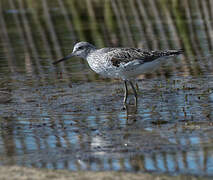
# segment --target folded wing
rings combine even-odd
[[[183,53],[183,51],[182,49],[178,50],[174,50],[158,51],[145,51],[141,49],[133,48],[114,48],[116,49],[111,49],[108,53],[109,58],[113,66],[118,67],[121,65],[123,65],[131,63],[132,65],[132,63],[136,64],[134,65],[147,63],[155,60],[161,57],[172,56],[178,55],[182,53]]]

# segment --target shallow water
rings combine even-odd
[[[147,5],[147,1],[106,1],[102,4],[94,1],[86,1],[85,7],[81,7],[77,1],[53,1],[30,2],[1,1],[0,38],[0,157],[0,165],[18,165],[56,169],[85,170],[99,171],[108,170],[138,172],[150,172],[179,174],[192,174],[213,176],[213,134],[212,107],[213,103],[212,48],[212,39],[211,35],[212,25],[212,1],[206,1],[174,1],[170,4],[161,3],[150,0]],[[73,44],[77,40],[88,40],[99,47],[106,46],[128,46],[143,47],[149,49],[165,49],[184,48],[185,54],[177,58],[173,62],[161,68],[155,73],[140,76],[138,81],[139,89],[139,100],[137,109],[132,105],[133,97],[130,98],[130,104],[126,110],[122,110],[123,86],[122,81],[104,79],[90,70],[86,62],[75,58],[56,67],[52,66],[53,61],[69,53]],[[148,7],[155,13],[150,14]],[[160,12],[154,10],[161,7]]]

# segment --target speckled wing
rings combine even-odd
[[[118,67],[122,64],[123,65],[124,65],[131,62],[137,64],[142,64],[153,61],[161,57],[172,56],[181,54],[183,51],[182,49],[178,50],[174,50],[158,51],[145,51],[141,49],[133,48],[114,48],[110,49],[109,50],[108,55],[111,62],[113,66]],[[133,62],[134,61],[136,62]]]

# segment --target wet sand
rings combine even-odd
[[[205,177],[198,177],[187,175],[174,176],[168,175],[156,175],[150,174],[144,173],[146,174],[137,173],[115,172],[110,171],[104,172],[94,172],[88,171],[72,172],[65,170],[49,170],[43,169],[29,168],[17,166],[4,166],[0,167],[0,180],[4,180],[8,179],[13,180],[48,180],[50,179],[55,180],[53,179],[62,180],[94,180],[131,180],[129,179],[136,180],[202,180],[206,180],[211,178]]]

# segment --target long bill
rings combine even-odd
[[[63,58],[53,62],[54,66],[55,65],[61,62],[71,58],[71,57],[75,55],[71,54]]]

